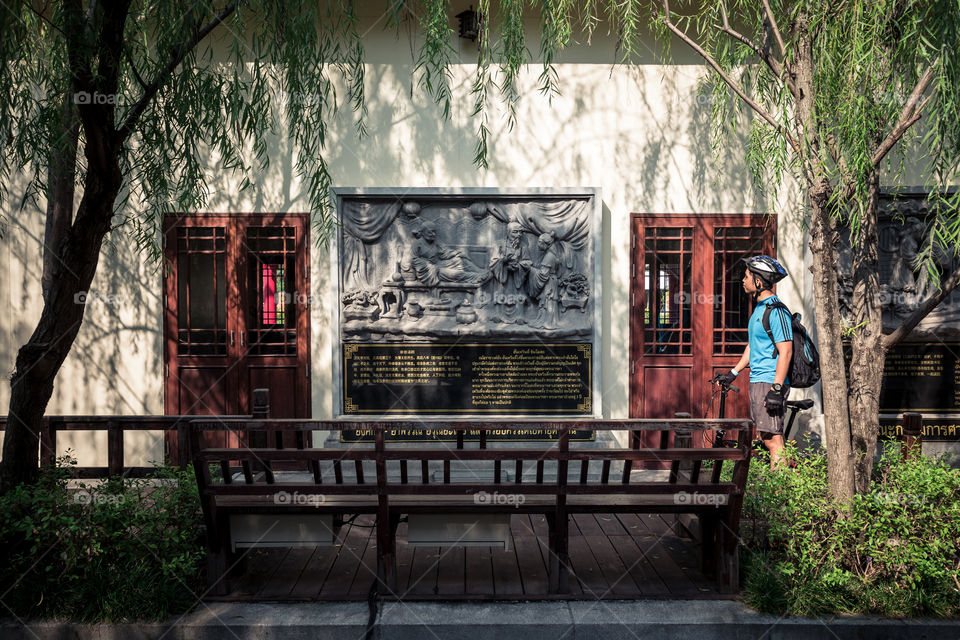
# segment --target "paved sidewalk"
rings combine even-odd
[[[779,618],[757,614],[736,601],[641,600],[602,602],[570,601],[526,603],[384,603],[378,612],[376,626],[368,631],[369,610],[365,603],[257,604],[216,603],[204,605],[181,619],[164,623],[101,625],[47,622],[22,625],[8,622],[0,623],[0,637],[4,640],[69,639],[84,640],[362,640],[366,638],[389,640],[446,640],[480,638],[495,640],[615,639],[630,640],[799,639],[808,640],[896,640],[913,638],[928,640],[960,640],[960,621],[916,620],[909,621],[847,616],[827,619]]]

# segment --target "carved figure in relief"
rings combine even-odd
[[[536,327],[549,328],[555,328],[559,320],[559,272],[561,265],[560,249],[552,232],[547,232],[540,235],[538,239],[538,248],[541,253],[540,263],[531,269],[528,282],[530,297],[538,300],[538,315],[531,325]]]
[[[471,283],[480,284],[486,275],[458,250],[449,249],[438,242],[436,226],[433,222],[424,221],[414,235],[417,239],[411,251],[410,263],[420,282],[431,287],[437,287],[443,282]]]
[[[497,281],[505,295],[511,295],[525,292],[525,287],[528,274],[533,264],[522,241],[522,226],[516,222],[510,222],[507,226],[507,237],[504,243],[498,248],[498,253],[492,260],[490,266],[490,273],[493,279]]]
[[[924,225],[919,219],[912,217],[907,219],[899,235],[899,251],[893,262],[890,283],[891,289],[910,293],[916,292],[916,284],[914,271],[917,256],[919,252],[924,230]]]

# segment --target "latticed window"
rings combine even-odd
[[[247,238],[247,262],[250,282],[256,284],[254,295],[250,297],[249,318],[249,341],[251,353],[263,355],[295,354],[297,338],[293,307],[295,303],[290,278],[293,273],[297,239],[295,228],[290,226],[265,226],[249,228]]]
[[[644,286],[646,293],[644,313],[644,324],[649,336],[649,347],[654,353],[673,354],[689,354],[691,347],[691,320],[690,307],[692,299],[691,288],[692,227],[677,228],[647,227],[645,231]]]
[[[743,291],[742,280],[744,270],[742,258],[763,253],[764,228],[755,227],[719,227],[714,230],[714,274],[713,293],[714,315],[713,323],[714,329],[713,343],[715,355],[742,353],[747,343],[747,325],[753,308],[751,298]]]

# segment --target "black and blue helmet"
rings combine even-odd
[[[775,259],[765,255],[756,255],[758,256],[747,257],[742,260],[748,270],[762,280],[766,285],[771,286],[789,275],[782,265]]]

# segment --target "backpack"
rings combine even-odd
[[[804,388],[811,387],[821,379],[819,353],[814,342],[801,321],[801,313],[791,314],[792,321],[793,343],[793,353],[788,372],[789,385],[793,388]],[[772,342],[774,339],[769,319],[771,313],[774,308],[781,308],[790,313],[788,308],[782,302],[778,301],[767,305],[762,317],[762,324]]]

